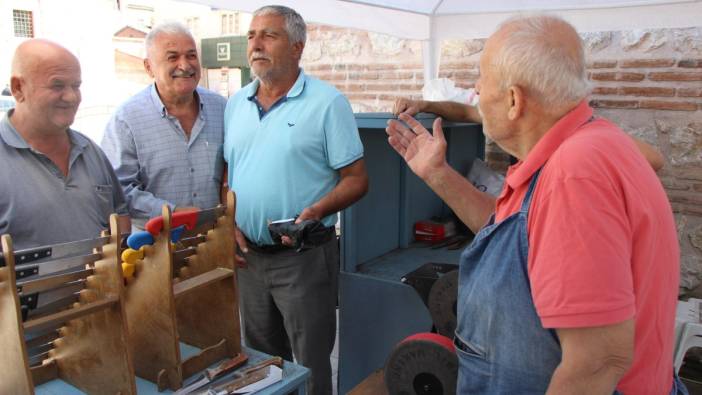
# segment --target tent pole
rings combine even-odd
[[[424,84],[430,80],[438,78],[441,52],[441,44],[437,36],[434,20],[432,16],[430,16],[429,23],[429,28],[430,34],[429,39],[422,42],[423,72],[424,80]]]

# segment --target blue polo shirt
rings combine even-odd
[[[253,242],[259,244],[273,244],[267,228],[268,221],[291,218],[329,193],[339,181],[339,170],[363,157],[363,150],[352,109],[343,94],[328,84],[307,75],[301,69],[299,75],[289,92],[264,113],[255,98],[259,83],[257,79],[246,86],[229,99],[225,112],[224,158],[228,165],[228,181],[237,198],[236,221],[243,233]],[[329,227],[336,222],[336,215],[329,215],[322,220]]]

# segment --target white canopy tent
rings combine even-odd
[[[371,31],[423,42],[424,81],[435,78],[438,74],[441,40],[453,38],[481,38],[489,36],[499,23],[517,13],[543,11],[555,13],[572,23],[579,32],[693,27],[702,25],[702,0],[495,0],[487,1],[465,0],[257,0],[184,0],[218,8],[250,12],[267,4],[282,4],[296,9],[306,21]]]

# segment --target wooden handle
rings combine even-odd
[[[280,356],[276,356],[262,361],[248,368],[242,372],[242,376],[261,369],[270,365],[274,365],[278,367],[282,368],[283,364],[283,360]]]
[[[242,353],[238,353],[235,357],[223,362],[215,368],[207,369],[206,375],[210,381],[217,377],[221,376],[235,369],[240,367],[245,364],[248,360],[248,356]]]

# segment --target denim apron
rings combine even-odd
[[[462,253],[460,263],[457,312],[458,320],[454,341],[459,361],[459,371],[457,385],[457,394],[545,394],[553,373],[561,359],[561,349],[555,330],[543,329],[533,303],[527,269],[528,248],[527,215],[541,168],[533,176],[519,211],[498,223],[494,223],[494,213],[486,226],[478,233],[470,246]],[[688,394],[683,384],[675,377],[671,394]]]

